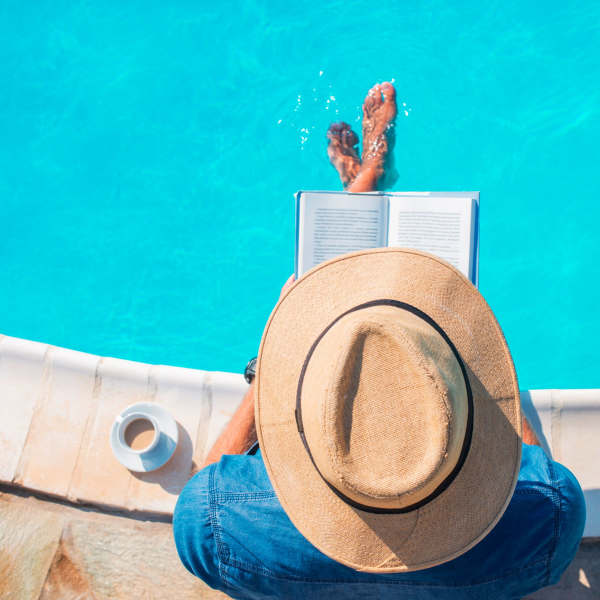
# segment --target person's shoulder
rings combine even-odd
[[[585,508],[582,490],[576,478],[570,470],[559,462],[554,460],[539,446],[523,444],[521,465],[515,493],[522,494],[542,493],[553,498],[557,510],[574,510],[578,512]]]
[[[541,447],[523,444],[523,448],[520,473],[514,495],[527,496],[542,496],[550,499],[551,510],[556,514],[556,518],[564,523],[577,522],[582,531],[585,520],[585,502],[582,490],[579,483],[573,473],[566,467],[557,461],[553,460]]]
[[[517,489],[528,489],[534,487],[550,487],[555,486],[554,462],[540,446],[532,445],[523,443],[520,468],[517,485]]]

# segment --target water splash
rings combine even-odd
[[[334,115],[333,119],[338,119],[340,115],[340,108],[337,95],[332,84],[325,75],[325,71],[321,68],[313,77],[312,81],[309,81],[307,87],[297,91],[292,105],[275,119],[276,125],[289,130],[291,134],[297,139],[300,149],[304,151],[311,141],[311,134],[315,127],[315,123],[332,120],[330,116],[324,119],[323,114]]]
[[[297,96],[296,104],[293,110],[295,111],[293,112],[298,112],[300,109],[302,105],[302,96],[303,95],[299,94]]]

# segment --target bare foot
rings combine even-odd
[[[345,188],[352,183],[359,171],[361,166],[360,160],[356,148],[359,140],[356,134],[347,123],[343,122],[331,124],[327,132],[327,137],[329,141],[327,150],[330,161],[336,169]]]
[[[370,170],[378,180],[383,174],[385,162],[389,147],[389,141],[397,111],[394,86],[388,82],[374,85],[369,91],[363,105],[363,141],[362,164],[361,170]]]

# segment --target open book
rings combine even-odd
[[[301,192],[296,193],[296,248],[295,271],[297,278],[311,268],[335,256],[362,249],[391,246],[413,248],[437,255],[456,267],[476,285],[478,284],[478,228],[479,192],[378,192],[357,194],[344,192]]]

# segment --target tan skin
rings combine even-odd
[[[369,91],[363,104],[363,150],[360,158],[357,151],[358,137],[346,123],[334,123],[328,130],[328,154],[331,162],[338,172],[346,191],[358,193],[374,191],[383,175],[388,148],[388,134],[393,126],[397,111],[394,87],[390,82],[374,85]],[[254,381],[249,387],[239,407],[209,452],[202,467],[218,462],[223,455],[244,454],[257,440],[254,416]],[[522,423],[522,437],[524,444],[541,445],[529,423],[523,414]],[[282,287],[281,296],[295,283],[293,274]]]

